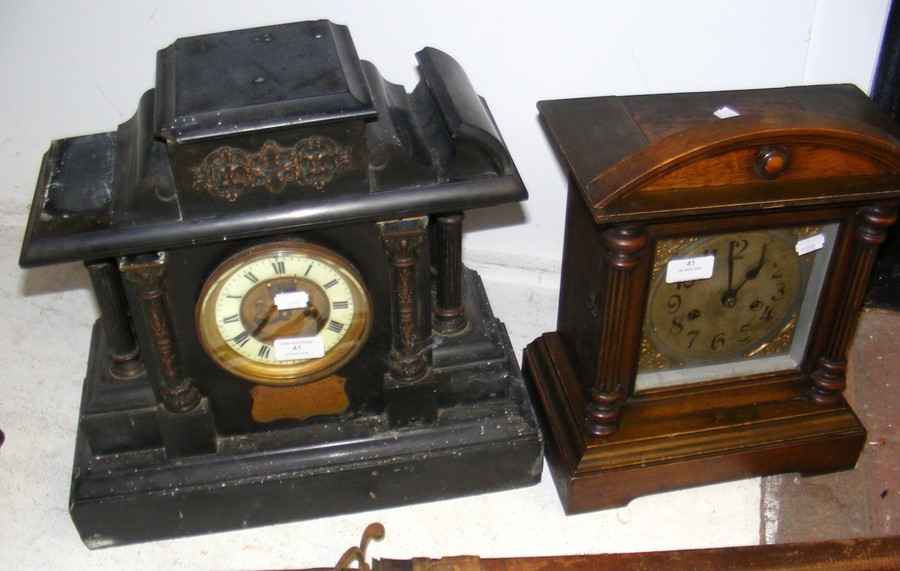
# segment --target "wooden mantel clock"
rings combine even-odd
[[[900,189],[900,150],[897,127],[853,86],[819,86],[749,91],[593,98],[541,102],[540,115],[570,175],[557,332],[546,333],[526,347],[523,368],[542,404],[549,463],[567,514],[620,506],[641,495],[726,480],[785,472],[818,473],[853,468],[865,441],[865,429],[842,396],[848,348],[876,250],[895,218]]]
[[[90,273],[101,315],[94,332],[78,428],[69,511],[85,543],[95,547],[259,525],[504,489],[538,482],[543,463],[540,431],[504,327],[492,314],[480,278],[461,264],[462,210],[521,200],[527,195],[487,108],[455,61],[430,47],[417,54],[422,81],[412,94],[384,80],[371,64],[359,60],[347,29],[322,20],[181,39],[158,53],[156,87],[142,98],[134,117],[112,132],[54,141],[44,160],[21,255],[23,267],[82,260]]]

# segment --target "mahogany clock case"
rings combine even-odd
[[[852,468],[865,442],[865,429],[841,394],[846,382],[846,355],[877,249],[895,218],[900,193],[898,127],[854,86],[813,86],[781,89],[594,98],[542,102],[539,107],[548,132],[570,174],[558,326],[526,347],[523,368],[543,411],[549,465],[566,511],[575,513],[623,505],[642,495],[708,483],[784,472],[817,473]],[[713,301],[694,300],[690,308],[680,307],[689,298],[676,291],[681,282],[660,286],[659,270],[669,264],[668,251],[682,252],[692,264],[711,254],[713,275],[682,283],[708,289]],[[741,258],[737,251],[762,238],[784,241],[789,262],[792,241],[813,236],[824,246],[812,254],[798,249],[793,287],[774,265],[775,250],[758,247]],[[773,319],[771,332],[760,328],[753,338],[750,319]],[[771,312],[786,291],[795,286],[794,304]],[[718,329],[698,326],[712,314]],[[704,252],[704,244],[717,244],[719,252]],[[753,345],[728,344],[730,336]]]
[[[373,65],[359,60],[347,29],[324,20],[180,39],[157,55],[157,86],[141,99],[135,116],[116,131],[54,141],[44,159],[20,258],[22,267],[83,260],[101,308],[91,344],[81,406],[69,509],[82,539],[90,548],[239,528],[488,492],[536,483],[542,471],[542,436],[503,323],[494,317],[479,276],[460,262],[463,210],[522,200],[528,196],[485,104],[454,59],[430,47],[417,54],[422,81],[411,94],[383,79]],[[290,348],[311,345],[315,350],[272,359],[274,321],[294,333],[312,327],[310,336],[284,338]],[[232,316],[206,304],[238,290]],[[354,338],[336,354],[329,340],[351,332]],[[329,297],[333,283],[343,284],[354,297]],[[222,354],[209,344],[216,335],[227,337]],[[336,279],[307,277],[314,265]],[[290,366],[313,372],[292,380]],[[281,293],[291,294],[296,306],[276,301]],[[218,294],[222,275],[235,287]]]

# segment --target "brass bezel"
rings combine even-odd
[[[359,273],[350,262],[338,254],[324,247],[306,242],[284,240],[250,247],[228,258],[217,267],[206,281],[195,306],[195,320],[198,340],[209,358],[225,371],[254,383],[277,386],[299,385],[317,381],[335,373],[359,353],[371,332],[373,312],[371,297]],[[353,318],[347,331],[336,345],[327,351],[323,358],[288,361],[282,364],[271,364],[253,360],[232,349],[223,337],[216,323],[213,307],[225,284],[243,268],[258,260],[276,255],[305,257],[325,264],[341,276],[348,284],[353,300],[354,309]]]

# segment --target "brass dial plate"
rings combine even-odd
[[[679,258],[694,259],[711,255],[715,257],[711,278],[667,283],[663,274],[658,276],[649,299],[647,329],[656,346],[664,354],[679,361],[718,359],[750,351],[773,335],[789,317],[803,285],[801,261],[794,250],[794,239],[779,232],[750,232],[739,234],[719,236],[700,241],[678,254]]]
[[[763,229],[703,236],[666,239],[657,242],[645,315],[635,391],[793,368],[802,357],[810,325],[838,229],[836,224],[776,229]],[[666,281],[672,264],[706,264],[709,275],[704,278]],[[806,241],[823,241],[808,251],[798,252]]]

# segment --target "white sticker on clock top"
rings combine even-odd
[[[282,338],[274,340],[275,359],[279,361],[285,361],[305,359],[321,358],[325,356],[324,345],[324,340],[320,337],[299,337],[295,338]]]
[[[724,119],[736,117],[740,116],[739,112],[727,106],[724,106],[713,112],[715,116],[720,119]]]
[[[666,283],[676,283],[690,281],[707,279],[712,277],[715,261],[715,256],[709,255],[698,257],[674,260],[668,262],[666,268]]]
[[[823,248],[825,244],[825,234],[817,234],[797,241],[795,247],[796,251],[799,256],[802,256]]]

